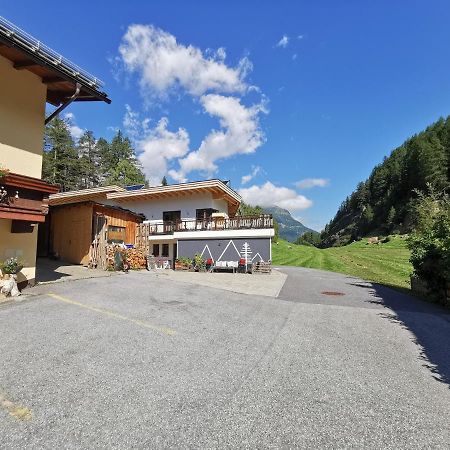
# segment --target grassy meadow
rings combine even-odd
[[[344,246],[324,249],[295,244],[282,240],[272,246],[273,265],[281,265],[298,266],[338,272],[358,277],[370,281],[403,289],[410,289],[410,277],[412,267],[409,261],[410,253],[406,245],[406,236],[391,236],[391,240],[387,243],[373,244],[368,244],[367,239]]]

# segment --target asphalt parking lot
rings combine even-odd
[[[122,276],[81,280],[36,287],[24,302],[0,305],[0,447],[5,449],[154,448],[450,448],[450,318],[447,313],[408,296],[346,276],[305,269],[286,269],[288,277],[278,298],[242,294],[158,277],[145,271]]]

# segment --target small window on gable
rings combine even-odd
[[[110,243],[124,243],[126,238],[126,229],[125,227],[113,226],[109,225],[108,228],[108,233],[107,242]]]

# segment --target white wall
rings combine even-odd
[[[149,253],[153,255],[153,245],[159,245],[159,257],[163,256],[162,255],[162,244],[168,244],[169,246],[169,254],[168,258],[173,262],[176,258],[178,256],[174,254],[174,244],[177,244],[177,241],[172,239],[167,239],[161,238],[157,240],[151,240],[149,243]]]
[[[181,220],[196,219],[196,209],[210,208],[217,209],[218,211],[228,213],[228,204],[225,200],[219,199],[213,199],[211,194],[200,194],[198,195],[182,196],[171,198],[154,200],[134,201],[116,203],[112,200],[107,201],[107,203],[119,206],[128,209],[137,213],[143,213],[148,221],[159,220],[163,221],[163,211],[174,211],[181,210]]]

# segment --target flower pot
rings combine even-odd
[[[12,275],[16,275],[23,269],[23,265],[19,265],[21,266],[18,266],[14,269],[13,270],[9,269],[2,269],[2,272],[5,274]]]

